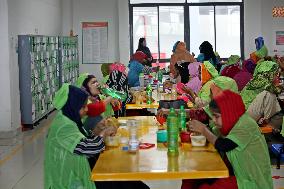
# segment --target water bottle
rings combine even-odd
[[[138,131],[138,126],[136,120],[128,120],[127,124],[129,131],[129,147],[128,151],[131,153],[135,153],[139,150],[139,146]]]
[[[146,88],[146,92],[147,104],[151,104],[152,102],[152,87],[150,83],[149,82]]]
[[[180,110],[178,115],[179,127],[180,131],[185,131],[186,129],[186,112],[183,105],[181,105]]]
[[[171,94],[171,96],[172,100],[176,100],[177,98],[177,96],[176,85],[172,85]]]
[[[178,126],[178,122],[176,114],[174,109],[172,108],[171,107],[167,120],[167,132],[168,150],[168,155],[171,156],[177,156],[179,152],[178,151],[178,133],[179,135]]]
[[[140,87],[143,88],[144,86],[144,73],[140,73],[139,75],[139,79]]]
[[[156,72],[158,82],[162,83],[163,78],[163,74],[159,66],[157,68],[157,74]]]
[[[127,97],[127,94],[123,92],[117,91],[111,88],[100,86],[98,86],[98,88],[101,92],[101,93],[112,97],[118,99],[122,101],[125,101]]]

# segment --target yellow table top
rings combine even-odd
[[[126,104],[126,109],[145,109],[143,108],[152,109],[158,109],[159,105],[159,103],[155,102],[151,104],[142,103],[144,104]]]
[[[192,147],[190,143],[182,143],[179,149],[179,156],[175,157],[168,157],[167,153],[167,149],[163,143],[156,144],[156,132],[158,128],[155,118],[151,116],[134,116],[132,117],[122,117],[118,119],[120,120],[135,119],[140,120],[141,125],[148,127],[147,134],[142,137],[142,142],[155,143],[156,146],[153,148],[141,150],[134,154],[122,150],[121,147],[115,147],[105,150],[100,156],[92,172],[91,179],[94,181],[104,181],[139,180],[187,179],[208,178],[223,178],[229,176],[228,170],[221,158],[212,145],[208,145],[204,147]]]

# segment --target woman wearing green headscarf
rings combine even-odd
[[[234,92],[238,92],[238,88],[236,82],[231,78],[223,76],[219,76],[218,72],[214,66],[208,61],[205,61],[201,66],[201,76],[202,86],[198,94],[197,98],[195,98],[195,102],[198,107],[203,107],[207,105],[208,105],[211,100],[211,95],[210,97],[211,92],[210,88],[212,84],[214,84],[224,90],[229,89]]]
[[[279,65],[274,62],[270,61],[263,61],[258,64],[254,72],[253,78],[246,86],[241,93],[242,98],[245,104],[247,110],[251,117],[260,123],[260,124],[264,122],[269,123],[276,129],[280,129],[282,121],[283,114],[279,115],[281,108],[277,99],[277,94],[281,93],[281,89],[279,86],[278,77],[278,73]]]
[[[81,118],[86,115],[88,109],[87,108],[86,103],[89,95],[84,91],[74,86],[64,84],[56,94],[54,101],[54,105],[58,112],[51,124],[45,144],[44,175],[44,185],[45,189],[74,188],[96,189],[95,184],[90,180],[91,172],[90,166],[88,162],[88,159],[93,157],[103,151],[105,147],[103,137],[114,134],[115,130],[105,130],[103,131],[93,138],[87,138],[87,133],[85,132]],[[100,120],[96,122],[99,123]]]

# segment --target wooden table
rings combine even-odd
[[[167,149],[163,143],[156,144],[156,139],[157,123],[154,117],[150,116],[149,117],[143,116],[136,116],[134,117],[121,117],[119,120],[135,119],[140,121],[141,127],[148,127],[147,132],[142,138],[143,142],[155,143],[156,147],[149,149],[139,150],[135,155],[121,149],[121,147],[110,148],[101,154],[92,172],[91,179],[94,181],[111,181],[134,180],[152,180],[185,179],[212,178],[223,178],[229,176],[228,170],[221,158],[212,145],[208,145],[204,147],[193,147],[188,143],[182,143],[179,149],[179,156],[175,157],[168,157],[167,153]]]

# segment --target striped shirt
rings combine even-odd
[[[103,138],[99,136],[95,136],[93,139],[83,138],[76,146],[74,150],[74,153],[80,155],[84,155],[88,157],[92,157],[98,154],[104,150],[105,150],[105,146]]]

